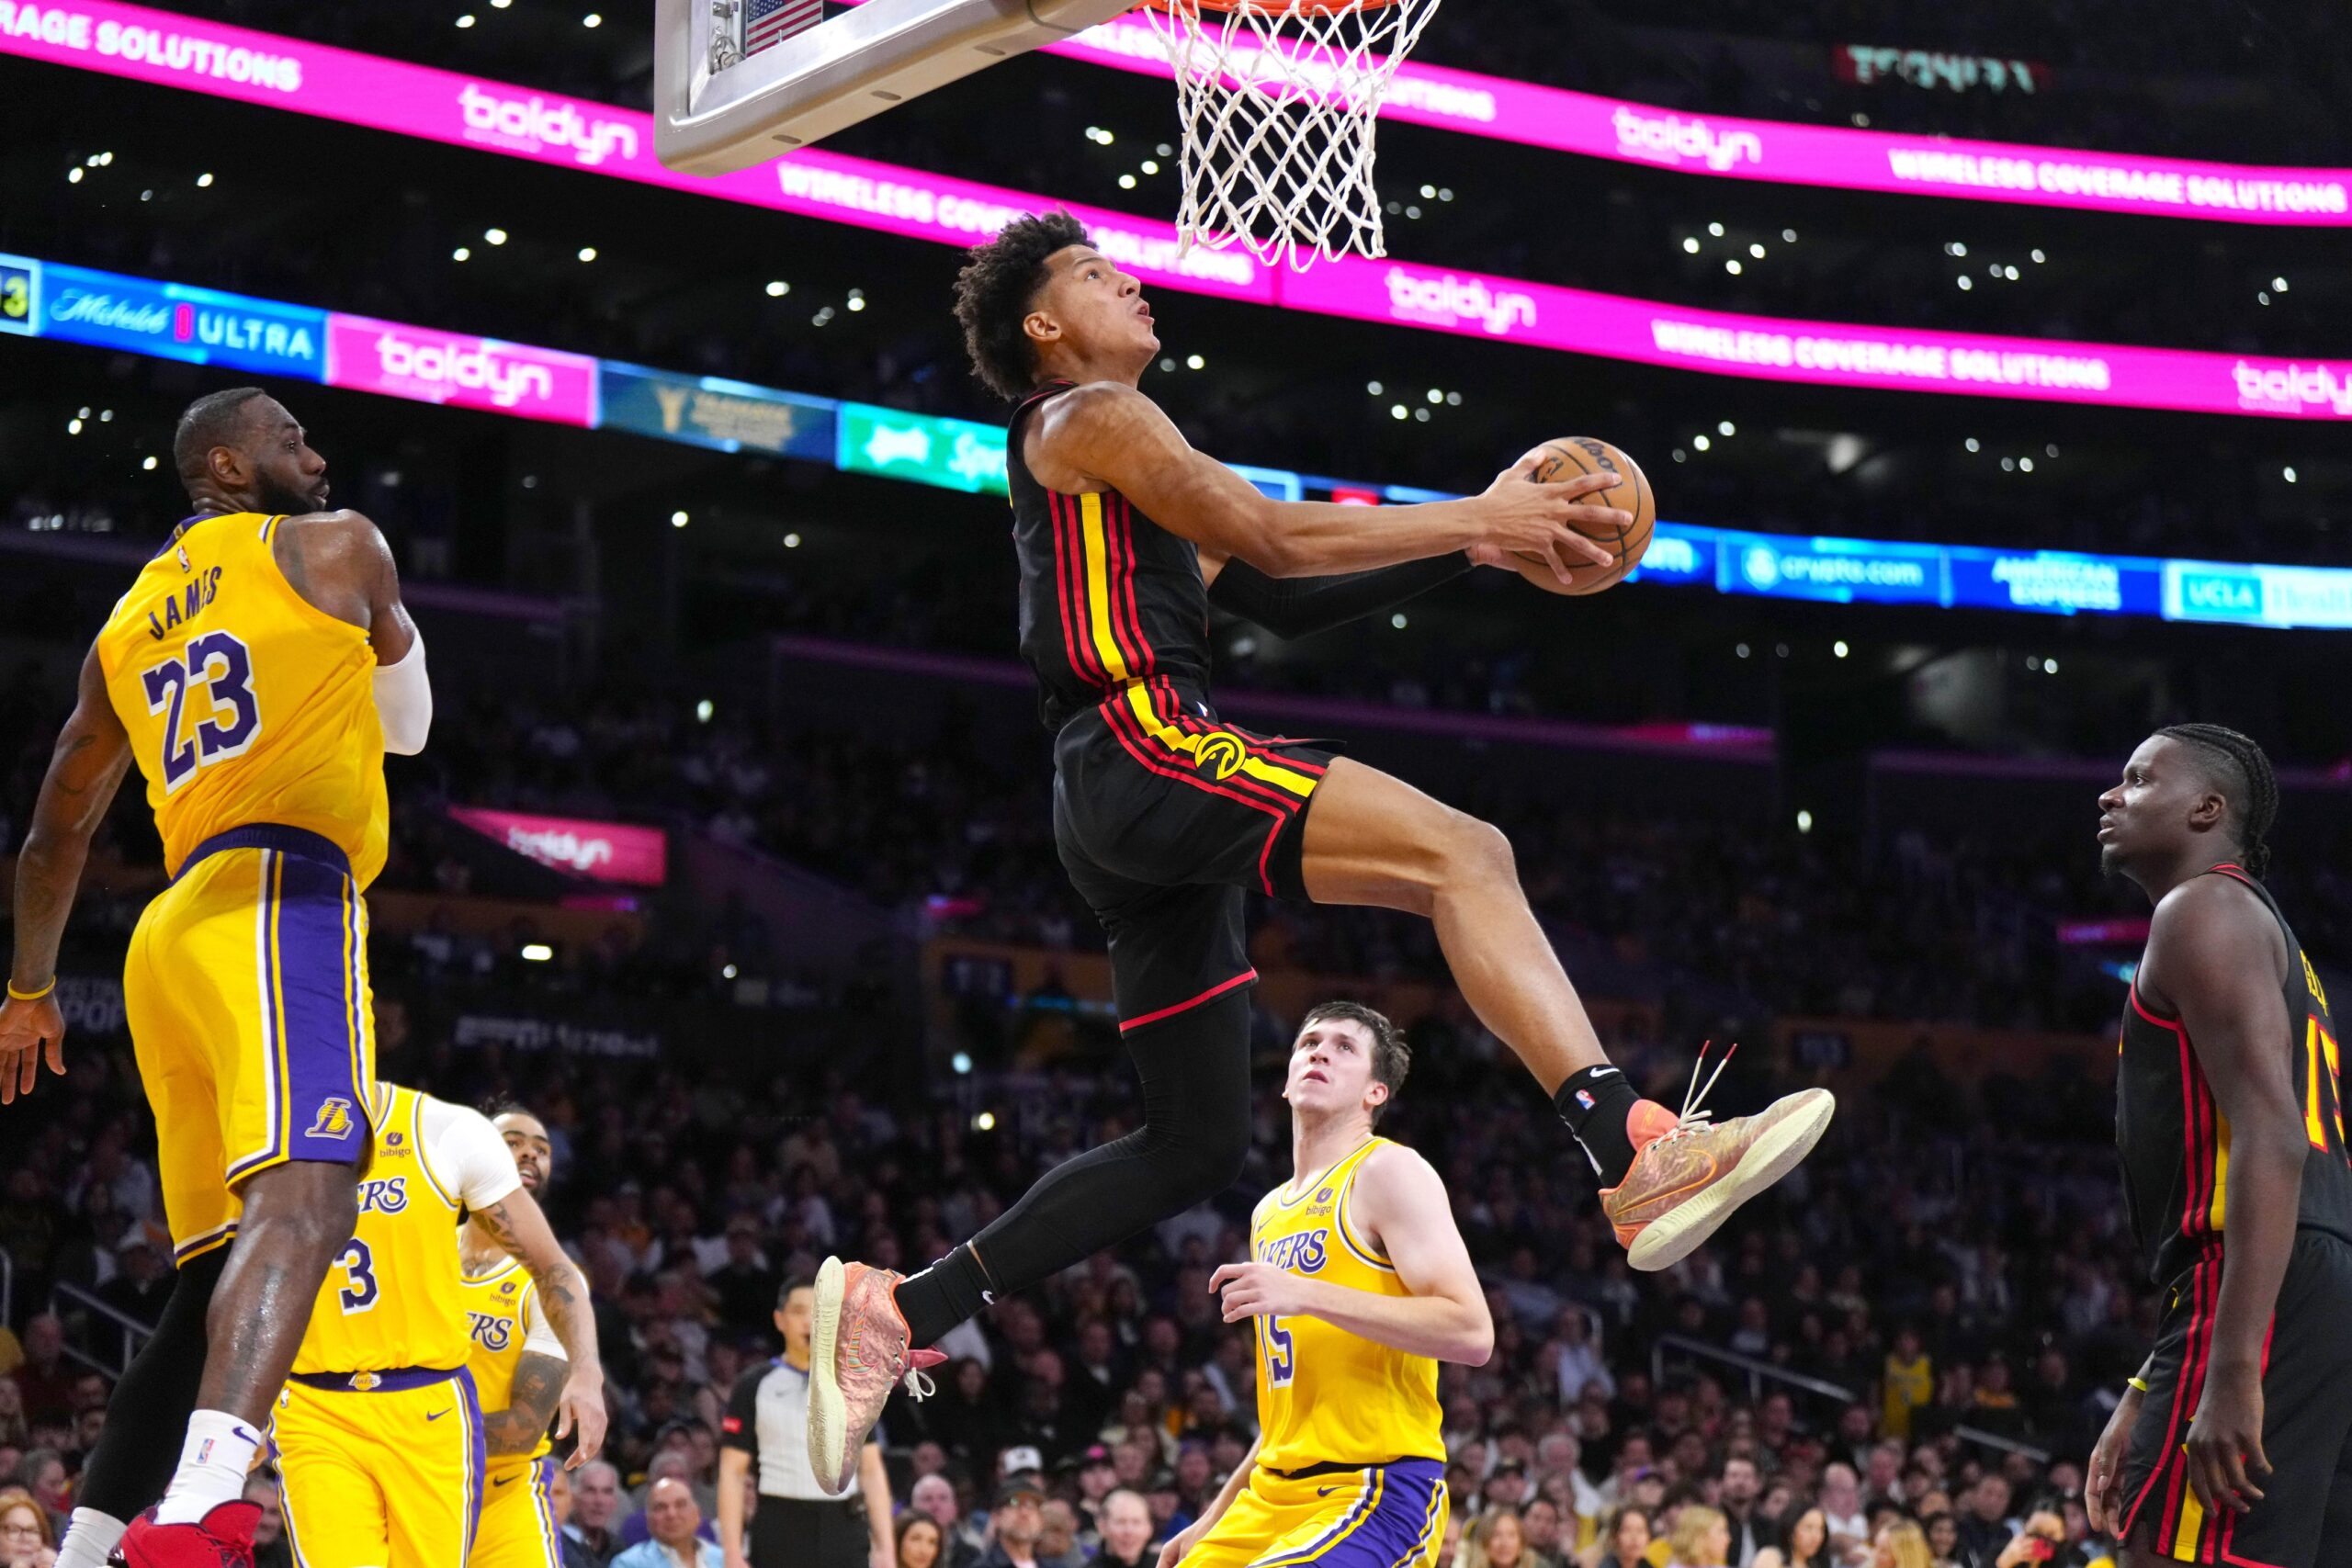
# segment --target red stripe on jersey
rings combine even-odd
[[[1131,534],[1120,526],[1121,499],[1115,492],[1102,492],[1100,502],[1107,572],[1105,583],[1106,607],[1113,634],[1132,679],[1142,679],[1149,674],[1150,647],[1142,635],[1135,608],[1135,558]]]
[[[1080,629],[1088,624],[1083,584],[1082,538],[1073,537],[1079,532],[1070,513],[1069,499],[1051,491],[1046,491],[1053,526],[1057,595],[1062,620],[1066,649],[1073,670],[1082,682],[1100,688],[1108,682],[1092,665],[1092,649]]]

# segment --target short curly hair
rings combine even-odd
[[[1066,247],[1091,243],[1083,225],[1068,212],[1058,209],[1017,218],[990,241],[973,248],[956,278],[955,309],[977,377],[1007,400],[1017,400],[1031,390],[1036,379],[1036,359],[1022,325],[1047,278],[1046,259]]]

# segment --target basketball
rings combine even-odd
[[[1535,450],[1542,457],[1530,477],[1538,483],[1564,482],[1589,473],[1612,473],[1620,477],[1614,485],[1580,498],[1590,504],[1614,507],[1633,514],[1629,526],[1572,525],[1586,536],[1610,547],[1617,558],[1612,565],[1571,568],[1571,583],[1563,585],[1548,559],[1519,551],[1521,576],[1554,594],[1579,596],[1599,592],[1621,581],[1643,558],[1652,536],[1656,517],[1655,495],[1640,468],[1624,452],[1598,438],[1576,436],[1550,440]]]

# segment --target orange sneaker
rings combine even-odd
[[[1702,1246],[1741,1204],[1772,1186],[1811,1151],[1827,1127],[1837,1107],[1832,1092],[1816,1087],[1781,1099],[1758,1114],[1715,1124],[1700,1104],[1714,1079],[1699,1089],[1696,1067],[1681,1115],[1653,1100],[1640,1100],[1629,1119],[1628,1132],[1635,1149],[1635,1160],[1620,1184],[1600,1193],[1602,1207],[1634,1269],[1663,1270]]]
[[[893,1388],[903,1377],[910,1394],[920,1400],[934,1391],[923,1370],[947,1359],[941,1351],[910,1348],[910,1333],[892,1294],[902,1276],[891,1270],[828,1258],[816,1277],[806,1441],[811,1467],[820,1486],[835,1496],[846,1495],[855,1479],[860,1453]]]

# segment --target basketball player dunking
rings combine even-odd
[[[1293,1047],[1283,1093],[1292,1107],[1294,1172],[1290,1182],[1261,1199],[1252,1217],[1250,1262],[1223,1264],[1212,1278],[1227,1322],[1255,1320],[1260,1438],[1199,1520],[1165,1545],[1159,1568],[1238,1568],[1263,1562],[1324,1568],[1427,1568],[1445,1536],[1447,1500],[1438,1361],[1483,1366],[1493,1349],[1492,1318],[1438,1173],[1414,1152],[1375,1135],[1375,1126],[1405,1080],[1410,1055],[1387,1017],[1351,1002],[1329,1002],[1309,1011]]]
[[[2308,1568],[2352,1560],[2352,1180],[2337,1091],[2338,1049],[2323,986],[2258,875],[2278,797],[2270,764],[2256,743],[2234,730],[2194,723],[2168,728],[2145,739],[2099,801],[2102,866],[2134,882],[2155,905],[2148,942],[2134,975],[2119,1046],[2118,1134],[2131,1224],[2152,1280],[2165,1292],[2157,1341],[2094,1450],[2086,1491],[2091,1522],[2121,1537],[2136,1559]]]
[[[1237,1177],[1250,1137],[1244,891],[1412,911],[1430,919],[1455,979],[1479,1017],[1533,1072],[1600,1176],[1603,1208],[1637,1269],[1662,1269],[1699,1246],[1734,1209],[1801,1160],[1828,1122],[1834,1102],[1817,1089],[1720,1125],[1641,1100],[1608,1058],[1519,885],[1509,844],[1498,830],[1384,773],[1299,740],[1261,735],[1219,719],[1206,694],[1210,604],[1292,637],[1376,612],[1517,550],[1567,569],[1609,558],[1569,524],[1626,525],[1626,513],[1580,502],[1609,476],[1537,485],[1527,459],[1474,499],[1384,509],[1271,501],[1224,465],[1193,449],[1137,384],[1160,350],[1138,283],[1093,249],[1078,221],[1060,212],[1020,219],[975,252],[958,279],[957,313],[979,376],[1013,401],[1007,460],[1021,578],[1020,645],[1042,686],[1042,716],[1055,734],[1054,825],[1065,869],[1106,927],[1124,1040],[1143,1084],[1145,1125],[1057,1168],[979,1235],[912,1279],[831,1259],[819,1275],[809,1426],[815,1472],[839,1492],[894,1382],[936,1359],[926,1347],[995,1295],[1022,1289],[1220,1190]]]

